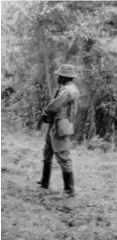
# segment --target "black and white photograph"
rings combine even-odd
[[[1,0],[1,7],[1,240],[117,240],[117,1],[47,1],[43,0],[5,1]]]

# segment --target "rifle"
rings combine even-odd
[[[40,130],[43,122],[43,116],[42,114],[39,118],[37,123],[36,130]]]
[[[38,120],[36,129],[39,130],[40,130],[43,123],[51,123],[51,125],[54,121],[54,115],[53,114],[50,116],[49,116],[45,114],[41,114]]]
[[[38,120],[36,129],[39,130],[40,130],[43,123],[43,122],[47,123],[51,123],[49,124],[53,125],[55,115],[51,113],[50,115],[46,115],[45,113],[42,113],[39,118]],[[54,98],[56,98],[59,92],[59,89],[58,89],[55,94]]]

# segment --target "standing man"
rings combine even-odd
[[[51,172],[52,160],[53,154],[54,154],[61,167],[63,176],[64,187],[64,191],[70,196],[74,196],[74,182],[72,166],[72,161],[70,157],[71,137],[74,133],[74,125],[78,108],[79,99],[80,95],[78,90],[76,86],[73,82],[73,79],[77,77],[73,66],[68,64],[64,64],[54,73],[58,75],[58,79],[59,89],[56,94],[54,99],[50,101],[49,105],[47,107],[44,111],[43,116],[43,121],[50,124],[47,132],[43,158],[43,170],[42,177],[41,181],[37,181],[38,184],[41,184],[41,187],[48,189]]]

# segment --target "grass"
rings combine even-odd
[[[117,240],[117,153],[111,152],[102,153],[98,150],[92,151],[87,150],[85,146],[80,146],[75,149],[72,149],[71,154],[73,161],[73,167],[75,180],[76,198],[70,199],[61,196],[63,186],[61,170],[55,159],[53,159],[53,166],[50,186],[50,190],[45,191],[39,188],[36,184],[36,179],[41,177],[42,165],[42,157],[44,142],[43,136],[28,135],[17,132],[12,134],[4,133],[2,135],[2,204],[1,208],[2,214],[2,240],[61,240],[65,239],[70,240]]]

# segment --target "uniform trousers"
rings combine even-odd
[[[49,134],[49,132],[46,137],[46,139],[43,155],[43,161],[46,165],[46,163],[51,163],[52,161],[53,155],[55,154],[56,159],[60,165],[62,170],[62,172],[72,172],[72,161],[70,157],[70,153],[68,149],[63,151],[54,151],[52,145],[51,138]]]

